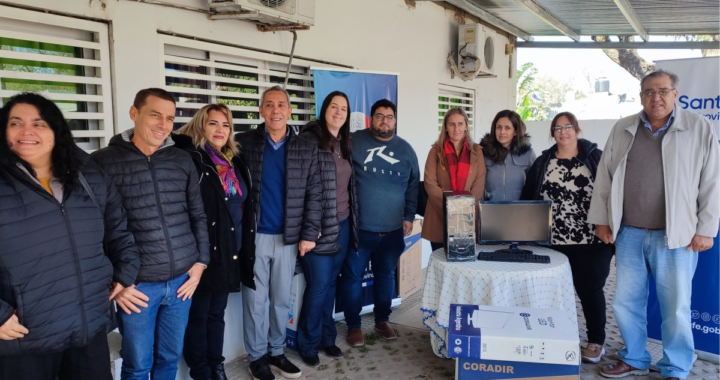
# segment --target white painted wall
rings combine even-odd
[[[349,65],[357,69],[399,73],[398,116],[398,133],[415,148],[422,171],[429,147],[437,138],[437,96],[439,83],[473,89],[476,94],[476,140],[486,130],[495,114],[502,109],[513,108],[515,103],[514,59],[504,54],[505,37],[497,36],[495,48],[497,78],[485,78],[467,82],[450,78],[450,70],[446,59],[448,52],[457,50],[457,23],[452,13],[431,2],[418,2],[416,8],[410,9],[403,0],[318,0],[316,4],[315,26],[308,31],[299,32],[295,53],[299,56]],[[211,21],[202,13],[126,0],[6,0],[5,2],[64,14],[110,21],[115,125],[117,133],[131,127],[128,111],[136,92],[142,88],[164,85],[162,54],[156,31],[160,30],[221,42],[285,53],[291,52],[292,36],[288,32],[259,33],[253,23],[231,20]],[[225,357],[230,360],[245,353],[242,341],[242,319],[240,294],[232,295],[226,314],[226,332]],[[207,9],[206,0],[176,0],[167,2],[189,7]],[[187,379],[187,371],[183,368],[178,378]]]
[[[457,50],[457,23],[452,13],[431,2],[417,2],[415,9],[409,9],[403,0],[335,0],[316,2],[316,25],[309,30],[299,32],[295,55],[349,65],[357,69],[399,73],[398,116],[398,131],[415,147],[422,169],[430,145],[437,137],[437,88],[440,83],[476,90],[476,130],[488,125],[497,111],[514,107],[515,97],[514,62],[512,56],[506,56],[503,49],[508,39],[500,35],[495,44],[496,70],[497,78],[476,79],[470,82],[450,78],[450,70],[446,59],[448,52]],[[117,132],[130,128],[128,113],[134,95],[140,88],[163,85],[161,53],[156,31],[160,30],[222,42],[286,53],[290,53],[293,37],[289,32],[259,33],[253,23],[233,20],[209,21],[206,14],[127,0],[103,1],[104,10],[99,0],[66,0],[59,2],[48,0],[10,0],[9,2],[76,15],[111,21],[116,127]],[[175,4],[197,8],[208,9],[205,0],[175,0]]]

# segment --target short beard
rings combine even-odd
[[[371,125],[370,130],[372,135],[376,137],[383,138],[388,138],[393,136],[395,131],[395,128],[390,129],[386,131],[384,131],[379,128],[377,128]]]

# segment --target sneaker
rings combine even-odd
[[[269,357],[269,363],[278,369],[283,377],[293,379],[298,378],[302,376],[301,370],[288,360],[284,354],[280,354],[282,355],[272,356]]]
[[[267,356],[260,357],[260,359],[250,362],[248,369],[251,375],[254,380],[274,380],[275,378],[270,368],[269,363]]]
[[[622,361],[615,362],[617,363],[604,366],[601,370],[600,373],[601,376],[609,378],[620,378],[628,376],[645,376],[650,372],[647,370],[643,370],[633,367]]]
[[[591,363],[598,363],[601,359],[605,352],[604,348],[602,345],[595,343],[588,343],[587,347],[581,349],[581,354],[583,361]]]
[[[328,357],[337,358],[343,357],[343,353],[341,349],[335,345],[331,345],[333,346],[328,346],[323,348],[323,349],[325,353]]]

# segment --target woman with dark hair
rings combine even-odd
[[[324,99],[318,120],[303,126],[300,136],[318,143],[318,158],[322,181],[322,209],[321,234],[313,250],[301,256],[299,260],[304,272],[306,284],[297,332],[297,340],[298,350],[303,361],[308,365],[315,366],[319,364],[318,351],[321,347],[327,356],[334,357],[343,357],[343,352],[335,344],[337,334],[333,314],[336,290],[336,279],[343,265],[350,243],[357,247],[357,206],[354,191],[354,179],[350,156],[350,108],[347,96],[339,91],[334,91]]]
[[[574,285],[582,306],[586,321],[588,345],[580,351],[584,361],[595,363],[599,362],[605,352],[603,346],[605,338],[606,304],[603,288],[609,273],[611,260],[614,253],[614,246],[605,244],[594,235],[595,226],[587,223],[588,212],[593,191],[593,186],[602,152],[595,143],[578,137],[581,131],[576,117],[571,112],[562,112],[555,116],[550,126],[550,136],[557,142],[551,148],[543,152],[530,169],[522,194],[523,200],[552,200],[553,222],[551,240],[551,247],[567,256],[572,270]]]
[[[48,380],[111,379],[108,344],[106,334],[111,322],[111,300],[119,290],[133,284],[139,268],[139,258],[133,237],[127,229],[127,222],[121,199],[110,178],[74,142],[70,128],[56,105],[48,99],[34,93],[21,93],[11,98],[0,111],[0,244],[0,380],[18,379]]]
[[[473,142],[469,135],[468,118],[464,110],[460,108],[452,108],[446,112],[438,139],[431,148],[426,161],[424,176],[424,184],[428,197],[422,232],[422,238],[429,240],[433,251],[442,247],[444,242],[443,231],[443,191],[467,191],[473,194],[478,203],[482,198],[485,187],[486,168],[481,147]]]
[[[188,324],[185,332],[183,354],[192,378],[196,380],[225,380],[223,349],[225,327],[224,314],[230,292],[240,292],[242,283],[254,289],[253,269],[254,259],[254,238],[252,197],[247,197],[251,189],[250,172],[240,156],[238,147],[234,140],[232,114],[228,107],[222,104],[209,104],[200,109],[189,122],[179,129],[172,137],[176,147],[189,152],[198,172],[210,243],[210,263],[201,278],[190,308]]]
[[[483,149],[487,171],[485,186],[485,200],[492,201],[512,201],[519,200],[527,172],[535,160],[536,156],[531,146],[524,122],[516,112],[509,110],[503,110],[496,115],[491,124],[491,132],[485,135],[479,142]]]

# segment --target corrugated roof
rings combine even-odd
[[[639,35],[630,20],[634,17],[649,35],[698,34],[720,34],[720,1],[716,0],[446,0],[444,1],[473,14],[473,10],[480,9],[515,28],[526,33],[531,36],[558,36],[569,35],[567,28],[578,35]],[[626,7],[626,12],[621,11],[621,7]],[[627,7],[630,15],[626,18]]]

